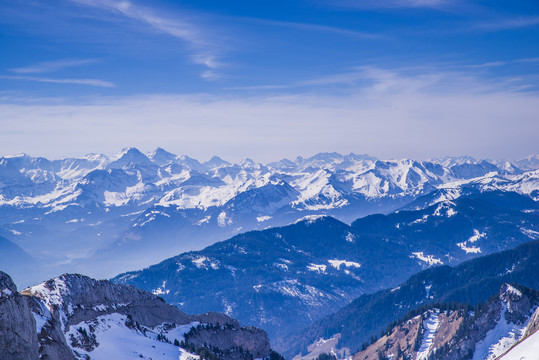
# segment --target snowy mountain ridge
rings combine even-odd
[[[203,247],[245,231],[289,224],[310,215],[329,215],[346,222],[374,213],[388,213],[436,190],[450,194],[445,198],[454,198],[470,187],[484,192],[497,189],[514,191],[538,199],[539,170],[522,170],[512,163],[478,160],[468,157],[434,159],[429,161],[401,160],[380,160],[368,155],[322,153],[311,157],[260,164],[248,159],[232,164],[215,156],[205,163],[184,155],[178,156],[160,148],[146,155],[135,148],[127,148],[112,157],[99,154],[53,160],[25,155],[0,157],[0,234],[33,256],[64,267],[50,271],[46,276],[68,271],[88,273],[97,276],[110,276],[118,272],[158,262],[171,254]],[[109,266],[87,266],[78,261],[92,258],[93,264],[109,261]],[[125,257],[123,265],[119,265],[118,257]],[[528,161],[524,165],[533,167],[534,162]],[[427,206],[440,199],[430,199]]]
[[[0,271],[0,309],[2,316],[0,331],[0,358],[7,360],[57,359],[62,360],[148,359],[193,359],[210,358],[226,360],[247,360],[269,357],[271,351],[268,337],[264,331],[256,328],[242,326],[234,319],[219,313],[209,313],[198,315],[187,315],[156,296],[133,287],[119,285],[103,280],[96,280],[77,274],[65,274],[19,292],[7,274]]]
[[[95,171],[104,170],[102,177],[117,180],[113,183],[102,183],[103,190],[113,194],[123,193],[127,201],[139,202],[150,199],[141,195],[151,189],[160,205],[179,205],[184,208],[195,207],[206,208],[210,206],[221,205],[239,193],[251,188],[266,185],[274,178],[286,181],[301,193],[296,205],[308,207],[307,200],[321,194],[336,193],[340,194],[349,193],[360,194],[370,198],[405,195],[420,191],[427,185],[436,186],[442,184],[453,186],[463,181],[479,181],[484,177],[510,181],[519,179],[512,175],[519,175],[525,172],[512,163],[509,169],[494,161],[476,160],[470,157],[452,157],[420,161],[406,159],[398,160],[380,160],[367,155],[324,153],[306,159],[299,157],[293,161],[286,159],[264,165],[246,159],[237,164],[231,164],[217,157],[203,163],[184,155],[178,156],[159,148],[153,152],[145,155],[135,148],[126,148],[112,157],[100,154],[90,154],[81,158],[66,158],[52,161],[41,157],[34,157],[24,154],[0,158],[0,175],[2,194],[0,205],[8,204],[18,206],[38,205],[56,210],[60,206],[78,198],[80,185],[92,183],[93,177],[87,175]],[[211,187],[211,194],[198,194],[194,197],[198,201],[187,204],[176,203],[173,191],[186,186]],[[12,186],[20,185],[20,180],[24,180],[23,184],[44,185],[39,188],[14,196]],[[125,204],[121,201],[113,201],[113,195],[102,203],[107,206],[120,206]],[[130,176],[114,177],[114,169],[121,169]],[[109,191],[111,186],[123,191]],[[536,171],[527,177],[537,177]],[[338,203],[332,205],[338,207],[344,205]],[[190,197],[189,191],[183,196]]]
[[[505,354],[504,359],[512,357],[513,346],[531,336],[536,330],[538,325],[536,319],[539,314],[539,292],[519,285],[503,284],[500,288],[498,295],[474,311],[454,305],[444,305],[445,309],[432,307],[418,315],[408,318],[391,328],[379,339],[353,356],[353,360],[376,360],[380,358],[391,358],[397,360],[411,359],[422,360],[428,359],[437,360],[456,360],[467,358],[474,360],[494,360]],[[519,359],[533,359],[534,353],[528,353]]]

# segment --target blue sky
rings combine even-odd
[[[539,1],[386,0],[164,1],[65,0],[33,1],[0,0],[0,126],[0,154],[25,153],[55,157],[96,152],[113,153],[128,145],[150,150],[158,146],[204,159],[216,153],[234,161],[247,156],[262,161],[326,151],[368,153],[382,157],[416,157],[468,154],[488,158],[518,158],[538,151],[539,115]]]

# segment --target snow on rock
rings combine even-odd
[[[481,253],[481,249],[478,247],[472,246],[468,246],[466,242],[461,242],[463,243],[457,243],[457,246],[467,253]]]
[[[494,360],[514,345],[523,335],[527,325],[527,323],[520,325],[515,324],[506,320],[505,314],[508,310],[507,303],[503,302],[499,320],[494,328],[487,333],[484,339],[477,343],[475,348],[473,360]],[[522,295],[519,290],[512,288],[515,290]],[[511,291],[509,287],[507,291]]]
[[[463,242],[459,243],[457,243],[457,246],[467,253],[481,253],[481,251],[480,247],[471,245],[468,244],[473,244],[482,238],[486,237],[486,233],[481,233],[476,229],[474,229],[474,232],[472,236],[467,240]]]
[[[345,237],[345,239],[347,242],[351,242],[351,243],[355,242],[355,238],[354,234],[353,234],[349,232],[348,232]]]
[[[326,265],[314,264],[310,263],[307,267],[308,270],[320,273],[324,273],[325,272],[327,267]]]
[[[206,269],[210,268],[216,270],[220,268],[220,264],[217,260],[213,260],[207,257],[203,256],[193,256],[191,260],[192,262],[197,268],[202,269]]]
[[[185,358],[200,359],[197,355],[187,353],[182,349],[172,344],[157,340],[158,333],[153,329],[145,328],[141,331],[135,327],[131,328],[127,325],[129,321],[126,316],[115,313],[97,317],[97,319],[89,324],[85,322],[70,326],[66,334],[66,339],[72,350],[88,356],[94,360],[125,360],[138,358],[149,359],[177,360],[181,355]],[[178,336],[178,332],[159,332],[173,342],[174,339],[171,335]],[[189,331],[184,325],[181,330]]]
[[[434,255],[427,255],[422,252],[413,252],[411,258],[416,258],[421,261],[431,266],[439,264],[439,265],[443,265],[443,261],[440,259],[434,257]]]
[[[328,216],[323,214],[321,215],[308,215],[301,218],[296,221],[295,223],[304,222],[308,223],[306,224],[311,224],[315,222],[320,219],[327,217]]]
[[[423,360],[427,359],[431,352],[433,344],[434,338],[438,330],[439,323],[439,316],[440,312],[439,309],[435,309],[434,311],[430,313],[429,317],[423,322],[424,332],[423,336],[421,340],[421,344],[417,353],[416,360]]]
[[[486,237],[486,233],[481,233],[476,229],[474,229],[474,235],[470,237],[467,241],[471,243],[473,243],[482,238]]]
[[[362,266],[359,263],[345,260],[339,260],[335,259],[333,260],[328,260],[328,262],[330,265],[338,270],[340,270],[341,265],[343,265],[346,267],[352,267],[359,268]]]

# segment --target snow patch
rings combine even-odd
[[[465,242],[461,242],[463,243],[457,243],[457,246],[467,253],[481,253],[481,249],[479,247],[471,246],[467,246],[467,243]]]
[[[423,360],[427,359],[431,352],[433,345],[434,338],[438,330],[439,323],[439,309],[435,309],[430,315],[423,323],[424,330],[424,334],[422,338],[420,347],[417,353],[416,360]]]
[[[340,270],[341,265],[343,265],[346,267],[352,267],[359,268],[362,266],[359,263],[345,260],[339,260],[335,259],[333,260],[328,260],[328,262],[330,265],[338,270]]]
[[[434,255],[426,255],[425,256],[423,252],[413,252],[411,258],[416,258],[421,261],[426,263],[430,266],[437,265],[435,264],[443,265],[443,264],[442,260],[434,257]]]
[[[320,273],[324,273],[326,270],[327,266],[326,265],[312,264],[312,263],[307,266],[307,268],[308,270],[313,271]]]
[[[537,360],[537,354],[539,354],[539,331],[536,331],[514,347],[510,351],[500,358],[500,360]]]

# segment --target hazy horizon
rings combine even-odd
[[[202,159],[218,154],[229,159],[251,157],[259,161],[324,151],[371,153],[384,158],[400,157],[421,158],[451,154],[468,154],[475,157],[517,159],[539,152],[537,145],[539,97],[539,3],[531,0],[515,3],[433,0],[391,1],[285,1],[252,3],[242,0],[224,3],[209,1],[139,1],[63,0],[55,4],[16,1],[0,3],[3,52],[10,55],[0,58],[0,154],[27,152],[51,157],[92,152],[114,153],[127,144],[149,150],[159,146]]]

